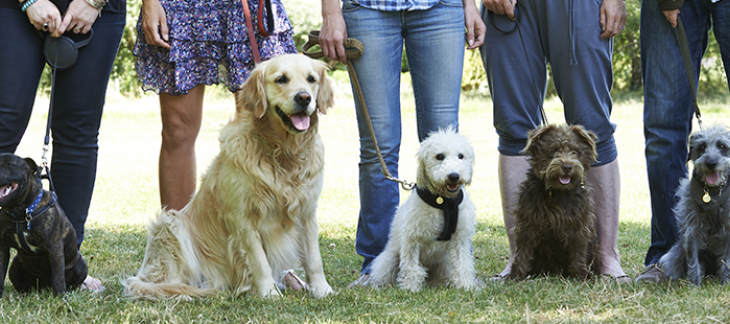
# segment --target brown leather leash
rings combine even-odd
[[[348,38],[343,41],[346,52],[346,58],[348,59],[347,68],[349,73],[359,101],[363,110],[364,115],[366,119],[369,131],[374,144],[379,161],[381,166],[381,170],[387,180],[390,180],[401,184],[403,190],[414,190],[416,183],[398,179],[391,174],[388,169],[382,156],[375,134],[369,112],[365,103],[361,88],[355,71],[352,65],[352,59],[356,59],[363,55],[365,49],[363,44],[359,40]],[[308,33],[308,40],[304,45],[302,49],[304,55],[314,59],[319,59],[325,57],[321,50],[317,52],[310,52],[309,50],[316,45],[319,45],[319,30],[313,30]]]
[[[270,36],[273,32],[274,27],[273,16],[273,12],[270,0],[266,0],[259,4],[257,14],[257,24],[259,32],[264,38]],[[249,41],[252,51],[255,63],[258,64],[262,62],[258,45],[254,31],[253,23],[251,17],[251,12],[247,0],[241,0],[242,6],[243,4],[244,15]],[[267,27],[264,27],[264,7],[268,7],[267,18]]]

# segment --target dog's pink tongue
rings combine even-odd
[[[306,130],[309,128],[310,124],[310,117],[305,115],[291,115],[290,118],[293,124],[296,129],[301,131]]]
[[[706,180],[708,184],[714,185],[718,183],[719,179],[719,175],[717,171],[715,170],[711,170],[706,176]]]
[[[564,185],[566,185],[570,183],[571,179],[570,177],[566,176],[560,176],[559,179],[560,183]]]

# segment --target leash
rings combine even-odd
[[[270,0],[264,0],[264,3],[259,3],[257,14],[257,24],[259,33],[265,38],[273,34],[274,26],[273,11]],[[241,0],[244,12],[244,16],[250,45],[252,49],[254,60],[256,64],[260,64],[262,61],[254,30],[253,23],[251,17],[251,12],[247,0]],[[267,26],[264,26],[263,18],[264,14],[264,6],[268,9],[266,14],[267,20]]]
[[[344,39],[344,46],[346,49],[346,56],[348,60],[347,67],[349,73],[359,101],[363,110],[364,115],[366,119],[369,131],[372,138],[381,167],[381,171],[386,179],[395,182],[400,183],[403,189],[408,191],[412,190],[416,187],[416,183],[401,180],[393,176],[388,169],[383,158],[377,141],[372,123],[356,73],[352,64],[351,59],[359,58],[364,52],[364,46],[360,41],[350,38]],[[308,33],[308,40],[304,45],[302,49],[304,55],[314,59],[319,59],[324,57],[323,51],[315,52],[309,52],[309,49],[319,44],[319,30],[313,30]]]
[[[518,9],[519,7],[515,4],[514,11],[515,18],[514,20],[515,26],[508,30],[501,29],[496,22],[494,12],[485,8],[487,11],[488,18],[496,30],[505,34],[510,34],[517,30],[522,47],[525,60],[525,63],[529,63],[528,53],[526,47],[523,36],[521,32],[519,21]],[[538,89],[536,79],[533,73],[532,69],[527,69],[529,70],[533,88],[536,98],[539,98],[538,104],[538,108],[541,114],[543,127],[544,126],[549,124],[543,105],[543,98],[541,98],[540,93]],[[506,15],[504,17],[508,19]]]
[[[677,22],[677,27],[675,30],[681,55],[693,98],[693,105],[696,117],[701,130],[704,130],[703,124],[701,120],[701,115],[698,103],[697,86],[695,83],[695,76],[690,54],[688,40],[685,29],[682,22],[681,17],[678,17]]]

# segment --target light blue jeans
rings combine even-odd
[[[646,256],[645,265],[656,263],[671,247],[678,239],[678,229],[672,209],[678,200],[675,194],[681,178],[687,174],[687,160],[688,156],[687,141],[692,128],[693,109],[691,92],[678,45],[675,31],[659,9],[656,0],[643,0],[641,10],[641,54],[642,75],[644,82],[644,131],[646,143],[645,156],[646,158],[652,210],[651,245]],[[707,46],[709,29],[713,29],[721,51],[726,73],[730,73],[730,0],[723,0],[713,4],[708,0],[686,0],[679,16],[685,26],[695,73],[695,80],[699,78],[699,66]]]
[[[378,143],[389,170],[397,178],[401,131],[400,78],[402,52],[405,45],[416,105],[416,118],[419,140],[424,140],[429,133],[448,126],[458,127],[458,110],[465,44],[465,32],[464,13],[461,0],[444,0],[429,10],[407,11],[379,11],[361,7],[350,0],[344,0],[342,10],[347,26],[348,37],[357,39],[365,45],[364,55],[352,62],[362,89]],[[355,97],[360,144],[359,183],[361,209],[359,216],[356,240],[356,252],[364,258],[361,273],[369,273],[370,262],[383,250],[388,238],[391,222],[399,202],[399,184],[384,178],[359,100]]]

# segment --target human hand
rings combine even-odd
[[[84,34],[88,33],[95,21],[99,15],[99,11],[84,0],[72,0],[64,16],[61,26],[55,33],[51,33],[51,37],[59,37],[63,32],[72,30],[76,34]]]
[[[515,12],[516,0],[482,0],[485,7],[489,10],[499,15],[507,15],[511,20],[515,20]]]
[[[48,31],[52,33],[56,32],[62,21],[60,12],[54,4],[48,0],[38,0],[38,1],[25,9],[30,22],[37,30]]]
[[[486,30],[486,26],[482,20],[475,3],[474,0],[463,0],[465,17],[465,23],[467,31],[466,35],[467,49],[471,50],[477,48],[483,44]]]
[[[143,22],[142,23],[143,30],[146,43],[150,45],[163,47],[168,49],[170,48],[169,37],[169,31],[166,19],[166,15],[164,9],[159,1],[160,0],[143,0],[142,8],[141,9]]]
[[[334,60],[338,60],[344,64],[347,64],[346,52],[344,45],[344,41],[347,37],[346,24],[342,15],[338,0],[322,0],[322,10],[323,22],[319,37],[320,48],[325,56]]]
[[[679,9],[676,9],[672,10],[662,11],[666,18],[669,23],[675,28],[677,27],[678,16],[680,12],[680,10]]]
[[[603,39],[610,38],[620,33],[625,28],[627,13],[625,4],[623,0],[603,0],[600,10],[600,23],[603,31],[599,38]]]

